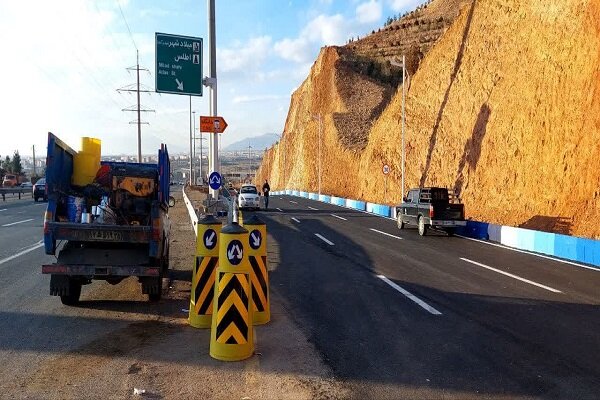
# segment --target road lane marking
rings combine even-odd
[[[333,214],[329,214],[334,217],[342,220],[347,221],[347,219],[343,217],[338,216],[338,215]]]
[[[2,211],[7,211],[7,209],[0,209],[0,213]]]
[[[281,200],[283,200],[283,198],[281,197],[278,198]]]
[[[309,206],[308,207],[309,209],[314,210],[319,210],[319,209]]]
[[[321,235],[317,233],[315,233],[315,237],[316,236],[328,244],[332,246],[334,245],[334,243],[330,241]]]
[[[22,255],[26,254],[39,248],[44,246],[44,243],[41,241],[29,248],[4,259],[0,260],[0,265],[1,265],[18,257]]]
[[[299,204],[295,201],[290,200],[289,202],[293,204]]]
[[[7,227],[23,223],[35,220],[32,218],[30,219],[28,219],[11,223],[2,225],[2,227]]]
[[[383,275],[378,275],[376,276],[382,280],[390,286],[411,300],[430,313],[434,315],[442,315],[442,313],[436,309],[414,295],[401,287]]]
[[[557,258],[545,255],[518,249],[503,245],[482,240],[468,237],[456,234],[455,236],[463,238],[469,240],[501,248],[508,250],[538,257],[566,264],[572,265],[578,267],[584,268],[598,272],[600,272],[600,268],[596,268],[570,261],[564,260]]]
[[[275,208],[279,211],[282,212],[284,211],[280,208]]]
[[[290,219],[298,223],[300,223],[300,222],[297,218],[293,217]]]
[[[521,281],[547,290],[556,293],[562,293],[561,291],[548,286],[543,285],[527,279],[518,276],[483,264],[466,258],[461,258],[461,260],[493,271],[513,278]]]
[[[370,230],[387,236],[402,240],[403,238],[398,236],[381,231],[376,229],[370,228]]]

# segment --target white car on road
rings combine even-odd
[[[260,197],[256,186],[248,184],[241,185],[240,191],[238,195],[238,209],[248,208],[259,209],[260,207]]]

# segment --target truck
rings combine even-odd
[[[464,210],[464,206],[453,192],[444,187],[423,187],[421,188],[412,188],[399,206],[396,207],[397,223],[399,229],[404,229],[406,225],[413,225],[417,226],[419,235],[425,236],[429,228],[445,231],[449,237],[454,234],[457,227],[466,225]]]
[[[160,301],[162,290],[162,278],[167,276],[169,267],[169,240],[171,225],[167,210],[175,203],[169,192],[170,164],[167,147],[164,143],[159,149],[157,164],[102,161],[93,182],[83,187],[71,185],[76,152],[56,136],[49,131],[45,175],[48,203],[44,218],[43,239],[46,254],[57,256],[55,263],[42,265],[42,274],[50,274],[50,295],[59,296],[64,305],[76,305],[79,301],[82,285],[90,284],[94,280],[103,280],[115,285],[128,277],[136,276],[141,284],[142,293],[147,294],[150,301]]]

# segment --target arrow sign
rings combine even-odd
[[[229,262],[233,265],[238,265],[241,261],[243,257],[243,247],[242,243],[238,240],[232,240],[227,247],[227,257]]]
[[[209,229],[205,231],[203,238],[204,243],[206,248],[210,250],[211,249],[213,249],[216,245],[216,233],[213,229]]]
[[[260,231],[258,230],[254,230],[250,233],[249,238],[249,243],[252,249],[256,250],[260,247],[262,240],[262,235]]]
[[[182,91],[184,90],[183,83],[184,82],[181,82],[177,79],[175,79],[177,86],[177,90],[181,90]]]
[[[200,131],[203,132],[219,133],[223,133],[228,125],[223,117],[217,116],[212,117],[210,116],[200,116]]]
[[[218,190],[221,186],[222,179],[219,173],[215,171],[210,174],[209,179],[209,186],[214,190]]]

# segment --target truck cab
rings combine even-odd
[[[425,236],[429,228],[441,230],[446,232],[449,237],[453,235],[457,227],[467,225],[464,216],[464,206],[453,192],[441,187],[427,187],[423,188],[416,188],[410,189],[403,201],[397,208],[397,222],[399,229],[404,229],[406,225],[415,225],[418,229],[419,235]]]

